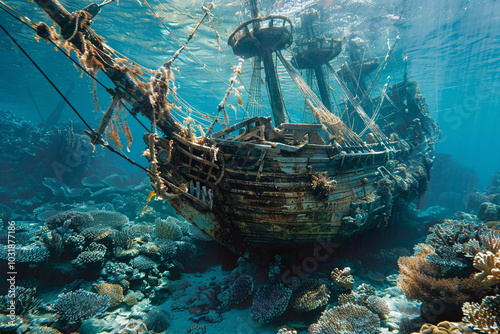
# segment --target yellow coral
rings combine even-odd
[[[470,323],[473,327],[475,329],[488,334],[498,334],[498,326],[496,322],[496,317],[492,313],[485,305],[476,303],[471,303],[467,302],[463,304],[462,310],[464,314],[463,322]]]
[[[500,251],[495,254],[489,251],[484,252],[479,252],[474,258],[473,266],[481,272],[474,275],[478,279],[488,284],[494,285],[500,283]]]
[[[335,268],[331,273],[331,277],[335,284],[338,286],[347,290],[352,290],[352,288],[354,284],[354,279],[352,275],[350,273],[350,267],[346,267],[341,270],[339,268]]]
[[[138,300],[135,294],[128,294],[124,297],[124,301],[128,306],[132,306],[137,304],[138,302]]]
[[[442,321],[444,322],[441,322],[436,325],[429,324],[427,323],[422,326],[419,333],[422,334],[456,334],[465,333],[466,328],[463,328],[465,327],[446,321]],[[466,332],[469,333],[469,331]]]
[[[103,283],[99,284],[95,284],[94,287],[98,294],[99,295],[105,295],[110,297],[110,306],[113,307],[118,305],[122,302],[124,301],[123,288],[118,284]]]
[[[311,279],[305,281],[298,290],[293,295],[291,304],[293,308],[298,312],[307,312],[327,305],[328,301],[330,297],[330,292],[328,288],[322,282],[318,280]]]

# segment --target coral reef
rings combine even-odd
[[[206,325],[194,324],[193,324],[186,329],[186,332],[192,334],[203,334],[207,332],[206,327]]]
[[[293,292],[290,303],[295,311],[300,312],[308,312],[321,307],[326,306],[330,297],[330,291],[329,289],[323,280],[315,279],[308,279],[300,283],[302,284]]]
[[[81,252],[73,262],[78,265],[101,264],[104,262],[107,249],[103,244],[93,242],[84,250],[86,251]]]
[[[37,263],[45,261],[49,256],[49,252],[47,248],[43,245],[39,244],[31,244],[26,246],[19,246],[21,245],[15,247],[15,261],[22,263]],[[9,252],[10,248],[3,244],[0,248],[0,259],[7,260],[9,256]]]
[[[126,225],[129,221],[128,217],[121,213],[116,211],[97,210],[95,211],[90,211],[89,213],[93,218],[94,222],[93,223],[94,225],[98,225],[112,227],[116,227],[114,228],[120,227]]]
[[[409,300],[418,300],[422,302],[422,315],[425,319],[427,313],[432,311],[432,307],[433,303],[441,303],[446,310],[441,316],[453,320],[459,316],[459,310],[462,304],[467,301],[476,300],[486,293],[481,283],[475,279],[473,275],[463,278],[458,277],[448,278],[444,278],[442,268],[438,265],[427,261],[426,256],[434,252],[433,248],[427,245],[421,245],[420,250],[412,257],[403,257],[399,259],[400,272],[402,279],[397,283]]]
[[[498,334],[499,324],[497,319],[500,314],[499,309],[500,303],[498,295],[494,297],[487,297],[483,299],[481,303],[471,302],[472,303],[467,302],[463,304],[462,309],[464,317],[463,317],[462,321],[476,330],[489,334]]]
[[[170,323],[169,316],[168,312],[165,309],[157,308],[150,311],[144,316],[143,321],[147,328],[152,331],[159,333],[165,331],[168,327]]]
[[[435,325],[429,324],[427,323],[422,325],[419,334],[453,334],[472,333],[467,328],[460,324],[452,323],[447,321],[443,321]]]
[[[293,291],[280,283],[277,284],[272,284],[265,285],[258,290],[254,296],[253,303],[250,312],[253,318],[260,323],[267,323],[272,321],[279,317],[286,309],[290,300]]]
[[[181,228],[178,223],[179,221],[173,217],[168,217],[167,219],[163,219],[159,218],[155,220],[156,227],[155,232],[156,237],[160,239],[170,239],[176,241],[180,240],[183,235]]]
[[[228,288],[223,290],[223,293],[219,294],[218,298],[222,303],[223,307],[221,308],[229,307],[234,304],[239,304],[245,301],[253,292],[254,286],[254,282],[253,278],[249,275],[243,274],[236,279]]]
[[[351,269],[348,267],[346,267],[341,270],[338,268],[334,268],[331,273],[330,275],[334,283],[339,287],[346,290],[352,290],[352,288],[354,284],[354,279],[350,272]]]
[[[156,268],[156,263],[148,257],[144,255],[140,255],[136,257],[131,261],[131,266],[138,269],[142,271],[151,269]]]
[[[86,227],[94,221],[94,218],[88,213],[76,211],[67,211],[65,212],[58,213],[48,218],[45,223],[50,230],[54,230],[66,227],[80,232]]]
[[[426,244],[417,245],[414,257],[402,257],[399,261],[401,278],[399,285],[409,300],[422,300],[422,315],[424,319],[432,310],[432,304],[437,302],[443,304],[444,310],[438,320],[458,320],[463,303],[479,302],[483,298],[491,294],[500,280],[497,258],[496,254],[500,249],[500,237],[486,226],[464,215],[462,220],[447,220],[431,228],[431,232],[426,239]]]
[[[323,312],[323,313],[316,323],[309,326],[308,333],[311,334],[327,334],[347,332],[348,333],[371,334],[380,333],[380,322],[378,317],[366,307],[350,303],[330,308]]]
[[[484,221],[499,221],[500,219],[500,205],[488,202],[483,202],[480,207],[478,214],[478,218]]]
[[[96,284],[95,283],[94,288],[99,296],[108,296],[109,298],[109,302],[111,307],[114,307],[120,304],[124,301],[123,288],[123,287],[118,284],[113,284],[102,282],[104,283]]]
[[[70,324],[77,323],[83,320],[94,317],[104,312],[109,306],[109,302],[110,298],[107,296],[100,296],[94,293],[83,290],[80,289],[74,292],[63,293],[59,295],[59,298],[52,304],[52,308],[60,315],[62,319]]]

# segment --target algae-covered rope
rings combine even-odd
[[[213,8],[214,4],[213,3],[209,3],[208,7],[203,7],[204,12],[205,12],[202,18],[201,19],[189,35],[187,39],[180,49],[178,49],[171,59],[164,64],[165,67],[170,67],[173,62],[180,54],[186,47],[189,42],[192,38],[202,23],[205,19],[210,13],[210,9]]]

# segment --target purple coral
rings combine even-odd
[[[253,283],[253,278],[248,275],[244,274],[240,276],[230,284],[228,288],[224,290],[217,298],[222,302],[222,309],[228,309],[231,305],[235,304],[239,304],[243,302],[252,294],[254,286]]]
[[[259,289],[255,295],[252,306],[250,311],[253,318],[261,323],[267,323],[279,317],[286,309],[290,300],[293,291],[282,284],[278,284],[266,285]]]
[[[228,301],[232,304],[239,304],[246,300],[253,292],[253,279],[251,276],[244,274],[237,278],[229,288],[229,292]]]

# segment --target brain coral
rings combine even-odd
[[[287,307],[293,291],[280,283],[278,284],[269,284],[264,286],[257,291],[254,297],[252,306],[250,312],[254,319],[261,323],[268,323],[280,316],[284,312]]]
[[[292,307],[298,312],[307,312],[326,305],[330,297],[330,290],[328,289],[323,281],[315,279],[307,279],[301,283],[300,287],[295,291],[292,296],[291,303]]]
[[[311,325],[308,330],[308,334],[329,334],[344,333],[371,334],[380,333],[380,322],[378,316],[376,315],[367,308],[356,304],[347,303],[347,304],[330,308],[323,312],[317,323]]]
[[[94,293],[83,290],[80,289],[74,292],[64,293],[60,294],[56,302],[52,303],[52,308],[60,315],[62,319],[70,324],[76,323],[93,317],[105,311],[109,306],[109,302],[110,298],[107,296],[100,296]]]
[[[469,329],[465,328],[463,325],[459,324],[452,323],[447,321],[444,321],[434,325],[427,323],[422,326],[419,332],[421,334],[453,334],[470,333],[474,333]]]

